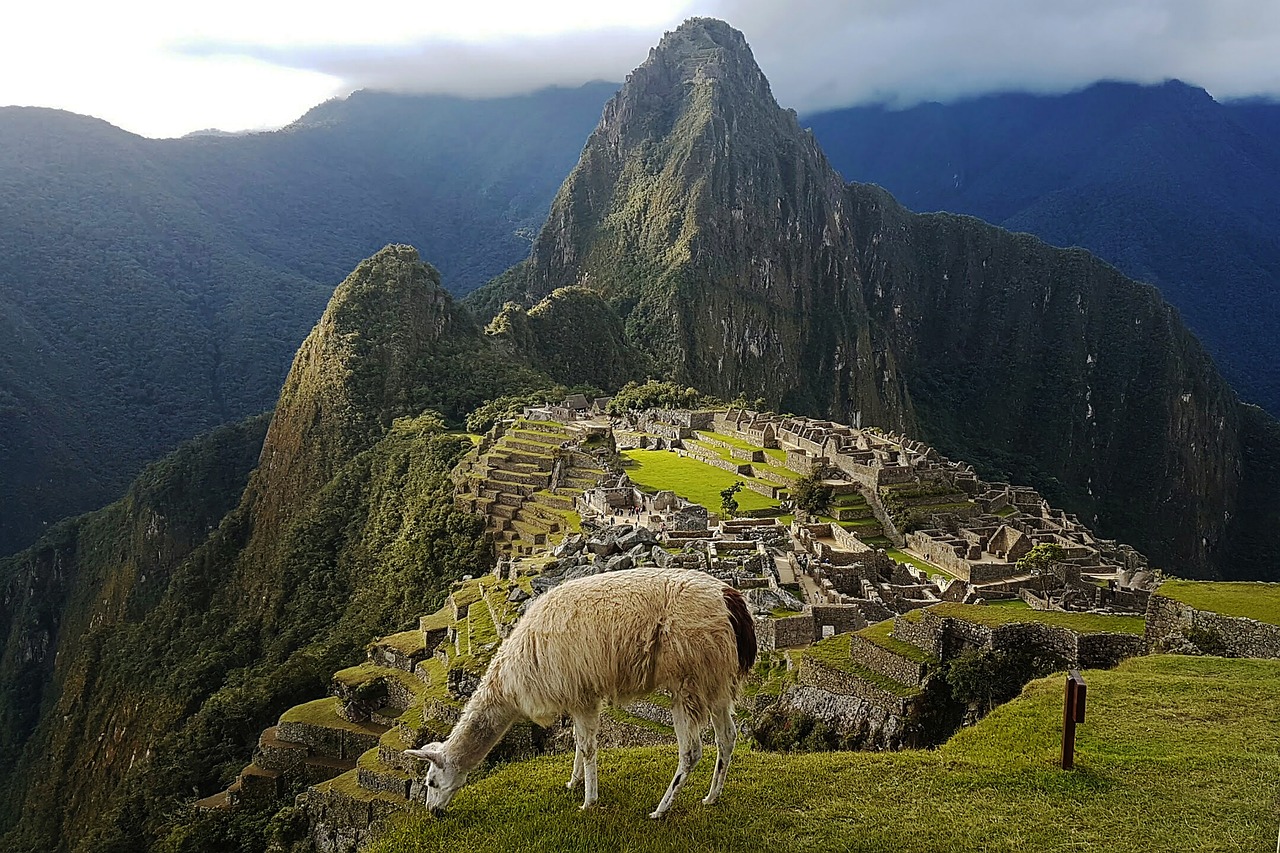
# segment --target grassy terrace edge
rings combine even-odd
[[[1174,579],[1166,581],[1155,591],[1158,595],[1174,600],[1198,610],[1214,612],[1224,616],[1248,618],[1274,625],[1280,625],[1280,583],[1194,581]]]
[[[1006,608],[946,602],[928,607],[932,613],[994,628],[1010,624],[1040,623],[1064,628],[1083,634],[1114,633],[1143,634],[1145,629],[1144,617],[1083,613],[1059,612],[1017,608]]]
[[[1273,783],[1280,771],[1280,730],[1273,724],[1280,712],[1280,661],[1155,656],[1132,659],[1109,671],[1089,671],[1090,717],[1077,731],[1077,771],[1065,773],[1054,766],[1060,745],[1061,676],[1031,682],[1021,696],[936,750],[918,752],[782,754],[738,750],[722,800],[713,808],[700,805],[714,760],[704,758],[670,815],[660,823],[646,818],[668,781],[675,761],[674,747],[605,750],[601,758],[600,805],[580,813],[578,798],[564,791],[572,757],[559,754],[504,766],[459,794],[446,818],[437,820],[420,811],[398,818],[391,831],[368,848],[369,853],[414,853],[449,850],[537,849],[554,852],[608,849],[637,851],[831,849],[850,851],[1083,850],[1141,853],[1152,850],[1193,850],[1210,853],[1273,849],[1279,813]],[[1195,737],[1188,737],[1187,720],[1195,720]]]

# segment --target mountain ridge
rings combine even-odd
[[[1082,245],[1134,278],[1156,284],[1213,354],[1225,376],[1245,399],[1280,413],[1280,359],[1270,345],[1269,318],[1280,314],[1280,293],[1272,284],[1280,274],[1280,241],[1274,236],[1280,216],[1280,161],[1274,147],[1280,105],[1216,102],[1202,89],[1174,80],[1153,87],[1106,81],[1057,97],[1008,93],[894,110],[873,105],[817,114],[805,118],[845,178],[882,184],[909,208],[919,211],[945,210],[973,215],[1011,230],[1031,232],[1057,246]]]

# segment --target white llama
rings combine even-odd
[[[701,733],[710,721],[717,744],[717,762],[704,804],[714,803],[723,788],[736,738],[731,708],[739,683],[755,662],[756,642],[751,617],[741,593],[702,572],[689,570],[636,569],[591,576],[568,582],[535,599],[508,639],[503,642],[447,740],[405,753],[431,762],[426,779],[426,804],[438,815],[516,719],[524,716],[545,727],[566,713],[572,718],[576,749],[569,789],[584,782],[584,810],[597,801],[597,738],[603,701],[619,706],[663,688],[670,692],[679,759],[674,777],[650,818],[660,818],[666,813],[702,754]]]

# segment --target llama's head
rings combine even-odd
[[[436,815],[440,815],[449,804],[456,793],[465,783],[467,778],[467,771],[460,769],[455,762],[450,760],[442,743],[436,742],[417,749],[404,750],[404,754],[425,760],[430,763],[425,781],[426,787],[425,805]]]

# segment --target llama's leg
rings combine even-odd
[[[583,747],[579,737],[580,727],[575,718],[573,732],[575,745],[573,767],[570,779],[565,786],[570,790],[583,781]]]
[[[710,805],[715,802],[723,789],[736,739],[736,730],[732,715],[732,705],[726,705],[714,710],[712,720],[717,747],[717,758],[708,795],[703,800],[704,805]]]
[[[688,713],[684,709],[680,696],[673,696],[672,711],[673,723],[678,745],[679,757],[676,772],[668,788],[657,807],[649,816],[655,819],[661,818],[670,808],[674,799],[701,758],[702,748],[700,733],[696,730]]]
[[[598,793],[597,739],[600,723],[598,707],[594,712],[588,712],[574,717],[574,732],[576,745],[575,754],[575,777],[580,767],[584,788],[584,800],[582,808],[587,808],[597,801]]]

